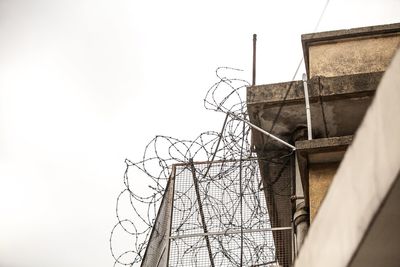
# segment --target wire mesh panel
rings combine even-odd
[[[170,179],[165,192],[162,202],[158,211],[158,214],[154,224],[152,230],[149,240],[147,244],[146,252],[143,258],[141,266],[147,266],[162,267],[167,266],[168,262],[168,255],[169,241],[171,214],[172,208],[173,186],[173,180]]]
[[[264,192],[262,190],[262,184],[257,160],[246,160],[244,161],[227,161],[181,164],[176,166],[171,228],[169,266],[284,266],[288,266],[291,252],[289,245],[285,262],[278,262],[276,243],[274,239],[273,231],[280,232],[282,236],[291,236],[291,227],[284,227],[271,229],[271,224]]]
[[[268,159],[263,155],[259,155],[258,160],[263,179],[263,183],[267,206],[271,225],[273,227],[291,226],[292,216],[292,205],[291,198],[293,187],[293,156],[285,154],[276,154],[272,160]],[[273,231],[274,241],[276,249],[276,254],[279,261],[283,263],[282,266],[290,266],[290,252],[292,248],[292,235],[281,231]]]

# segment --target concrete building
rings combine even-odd
[[[250,122],[296,147],[292,149],[256,130],[252,132],[252,147],[260,159],[259,163],[263,179],[268,208],[274,227],[293,225],[293,238],[274,235],[276,248],[292,247],[293,255],[277,253],[278,261],[283,262],[285,257],[296,257],[295,266],[397,266],[400,261],[400,232],[396,226],[400,215],[400,210],[396,205],[400,200],[400,120],[397,116],[400,112],[400,52],[394,57],[400,45],[400,24],[385,25],[301,35],[307,75],[304,80],[247,87],[247,103]],[[306,99],[308,99],[310,119],[307,119]],[[262,161],[265,157],[275,161]]]

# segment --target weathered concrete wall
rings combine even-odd
[[[298,258],[295,263],[295,267],[318,267],[322,266],[339,267],[351,266],[351,262],[364,262],[363,266],[398,266],[400,258],[398,247],[400,232],[398,225],[400,214],[398,207],[399,199],[395,199],[395,208],[387,216],[382,228],[388,231],[375,231],[381,238],[374,238],[369,244],[375,246],[372,250],[375,254],[367,253],[361,253],[363,244],[369,240],[368,235],[375,227],[376,222],[380,221],[385,204],[393,193],[400,196],[396,190],[400,190],[400,186],[395,186],[400,178],[400,121],[398,117],[400,113],[400,52],[397,52],[396,56],[386,72],[379,86],[375,97],[351,145],[348,149],[327,194],[309,231]],[[353,260],[362,254],[369,258]],[[386,247],[384,250],[375,247]]]
[[[326,163],[324,164],[314,164],[309,167],[309,195],[310,217],[310,221],[312,222],[328,190],[330,185],[340,163]]]
[[[329,43],[314,44],[309,47],[309,64],[310,78],[317,76],[322,76],[329,77],[363,73],[376,72],[385,71],[400,44],[400,34],[388,36],[360,38],[339,40]]]

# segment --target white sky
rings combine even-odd
[[[114,211],[116,197],[123,186],[124,158],[140,161],[145,144],[157,134],[189,139],[206,130],[219,130],[223,117],[203,109],[203,98],[208,88],[215,82],[214,71],[219,65],[245,69],[245,78],[251,80],[252,34],[258,33],[257,84],[290,80],[302,55],[300,34],[312,32],[326,0],[284,1],[211,1],[63,0],[0,0],[0,267],[104,267],[113,265],[108,242],[110,230],[116,221]],[[318,31],[400,22],[400,0],[331,0]]]

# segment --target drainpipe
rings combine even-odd
[[[300,250],[308,231],[309,226],[308,223],[308,213],[305,207],[305,203],[303,199],[299,204],[296,205],[296,210],[294,214],[294,222],[296,237],[296,256],[297,256]]]
[[[297,256],[303,243],[308,231],[309,225],[309,216],[308,212],[306,208],[303,187],[301,178],[300,173],[299,165],[296,154],[295,165],[295,185],[294,194],[292,197],[292,201],[294,201],[295,207],[295,211],[293,217],[293,222],[295,237],[295,251],[294,256]],[[297,139],[293,141],[301,140],[305,138],[305,133],[304,128],[300,128],[292,135]]]
[[[307,75],[305,74],[304,73],[302,77],[304,89],[304,95],[306,107],[307,128],[308,130],[308,140],[312,140],[312,133],[311,116],[309,100],[308,88],[307,79]]]
[[[308,231],[309,225],[309,215],[305,205],[304,193],[300,173],[298,163],[296,159],[295,188],[295,194],[294,198],[295,204],[295,211],[293,216],[293,220],[295,233],[295,252],[296,256],[298,255],[300,250]],[[310,109],[308,89],[307,78],[306,74],[303,74],[302,81],[303,79],[304,93],[305,103],[306,107],[307,129],[307,134],[308,140],[312,140],[312,135],[311,114]]]

